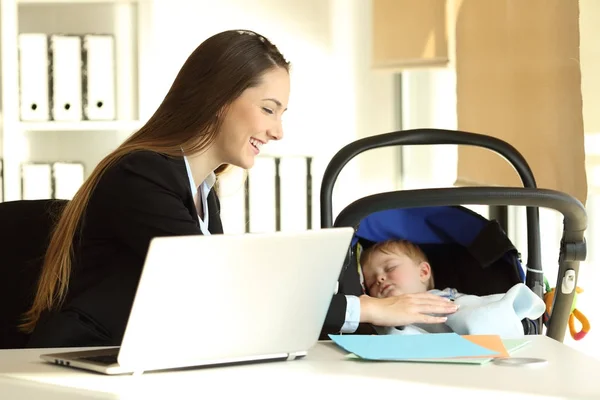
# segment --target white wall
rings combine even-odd
[[[456,103],[456,81],[454,69],[427,68],[407,70],[402,75],[403,96],[402,100],[403,116],[402,124],[404,129],[432,128],[453,130],[457,128]],[[403,154],[403,165],[404,173],[403,188],[410,189],[429,187],[445,187],[452,186],[456,179],[457,146],[451,145],[422,145],[418,146],[405,147]]]
[[[372,40],[371,1],[353,0],[333,0],[334,8],[332,12],[334,19],[334,33],[341,36],[336,43],[341,47],[345,47],[347,60],[340,60],[340,69],[348,68],[349,65],[354,65],[354,73],[352,77],[354,93],[354,127],[347,121],[349,131],[354,133],[355,137],[360,138],[390,132],[399,129],[400,111],[400,95],[397,77],[391,71],[375,71],[371,69],[371,58]],[[400,178],[399,148],[384,148],[368,152],[358,157],[358,179],[360,186],[352,190],[350,196],[356,198],[366,195],[399,188]],[[353,18],[345,23],[338,11],[340,7],[345,7],[353,14]],[[339,29],[341,24],[347,31]]]
[[[155,67],[143,74],[149,81],[140,83],[146,90],[147,99],[142,105],[142,118],[149,116],[166,92],[177,72],[191,51],[206,38],[220,31],[228,29],[252,29],[266,36],[276,44],[292,65],[292,88],[288,111],[284,119],[285,138],[280,143],[268,144],[269,152],[306,154],[315,156],[317,165],[323,166],[339,148],[357,138],[393,130],[396,122],[393,77],[392,73],[377,73],[369,70],[370,39],[370,1],[352,0],[221,0],[217,2],[202,0],[154,0],[152,31],[154,43],[153,56]],[[340,177],[334,196],[334,214],[343,206],[362,195],[395,188],[398,180],[398,162],[392,149],[374,151],[358,158],[359,163],[351,163]],[[314,226],[320,226],[319,211],[317,207],[314,211]],[[314,197],[314,205],[318,206],[318,190]]]

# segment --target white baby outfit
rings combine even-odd
[[[515,285],[504,294],[496,294],[484,296],[467,295],[458,292],[454,289],[449,288],[442,290],[432,290],[428,292],[450,299],[460,307],[454,314],[449,314],[446,323],[440,324],[417,324],[400,327],[374,327],[379,334],[415,334],[453,332],[462,335],[478,334],[483,335],[488,334],[499,335],[503,337],[516,337],[525,335],[521,321],[526,318],[533,320],[539,318],[545,311],[545,303],[523,283]]]

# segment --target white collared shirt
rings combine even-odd
[[[216,176],[213,171],[198,187],[195,183],[187,157],[184,156],[185,163],[191,190],[194,200],[197,198],[202,201],[199,207],[202,207],[202,213],[204,218],[201,217],[198,209],[197,214],[201,231],[205,235],[210,235],[209,228],[209,213],[207,199],[209,193],[216,181]]]

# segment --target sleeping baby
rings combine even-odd
[[[525,318],[534,319],[538,318],[545,312],[545,303],[523,283],[516,284],[505,293],[482,296],[477,296],[460,293],[451,288],[439,290],[434,289],[434,279],[431,268],[424,253],[416,244],[403,240],[391,240],[379,243],[363,251],[360,257],[360,263],[367,293],[372,297],[384,298],[403,294],[423,292],[427,291],[447,298],[453,301],[459,306],[458,311],[450,315],[444,324],[418,324],[401,327],[374,327],[379,334],[411,334],[453,332],[461,335],[474,334],[493,334],[505,337],[516,337],[524,334],[521,320]]]

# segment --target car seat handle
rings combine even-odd
[[[500,139],[486,135],[456,130],[422,128],[418,129],[391,132],[363,138],[350,143],[345,146],[337,152],[328,164],[324,173],[320,193],[321,219],[321,228],[327,228],[333,225],[332,204],[332,194],[335,183],[340,173],[347,163],[358,155],[366,151],[384,147],[414,145],[466,145],[480,147],[494,151],[506,159],[515,169],[520,177],[524,187],[533,188],[537,187],[533,172],[524,157],[510,144]]]

